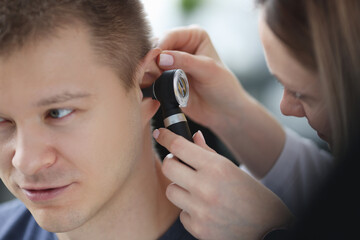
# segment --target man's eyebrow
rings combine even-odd
[[[60,103],[62,103],[71,100],[81,98],[85,98],[91,96],[91,94],[90,93],[82,92],[73,93],[71,92],[65,92],[60,94],[59,94],[46,98],[42,99],[35,104],[35,105],[39,107],[44,106]]]

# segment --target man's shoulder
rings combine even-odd
[[[54,239],[54,235],[40,228],[34,219],[31,214],[27,209],[22,202],[16,199],[2,204],[0,204],[0,239],[3,240],[33,239],[46,240],[50,240]]]
[[[19,200],[16,199],[11,201],[0,204],[0,222],[3,224],[0,224],[0,232],[2,232],[4,228],[8,227],[7,226],[16,224],[16,222],[27,217],[28,210],[26,208]]]
[[[0,203],[0,214],[9,213],[7,212],[13,211],[17,209],[18,211],[21,207],[24,210],[26,210],[26,208],[23,203],[19,200],[18,199],[14,199],[3,203]]]

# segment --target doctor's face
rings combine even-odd
[[[142,142],[141,113],[139,91],[135,89],[125,89],[114,70],[98,61],[99,57],[94,54],[87,31],[80,26],[60,30],[56,36],[30,43],[6,57],[0,56],[0,177],[11,192],[25,204],[40,225],[48,231],[57,232],[69,231],[77,228],[106,212],[107,207],[126,196],[124,189],[132,175],[134,167],[138,161]]]
[[[287,116],[306,117],[311,127],[316,130],[320,138],[330,143],[331,136],[328,115],[324,99],[323,98],[320,83],[315,73],[312,72],[301,65],[289,52],[286,46],[276,37],[267,24],[263,16],[262,15],[259,26],[261,38],[263,45],[268,66],[270,71],[284,87],[283,96],[280,105],[281,112]]]

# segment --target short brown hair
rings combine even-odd
[[[333,150],[335,155],[339,158],[348,158],[353,153],[357,152],[360,145],[360,51],[360,1],[356,0],[283,0],[257,0],[258,3],[264,7],[266,22],[277,37],[285,44],[296,59],[306,67],[318,74],[329,111],[329,117],[331,125]]]
[[[2,0],[0,3],[0,55],[9,55],[12,51],[22,48],[28,41],[33,41],[53,35],[58,28],[70,26],[76,22],[80,22],[89,28],[91,36],[91,43],[103,62],[113,67],[126,87],[134,86],[133,76],[139,62],[151,48],[150,37],[150,28],[145,18],[142,3],[138,0],[30,0]]]

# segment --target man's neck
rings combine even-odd
[[[79,240],[86,239],[86,240],[97,239],[157,239],[171,226],[179,215],[180,210],[173,205],[165,196],[166,188],[170,182],[162,173],[161,168],[161,163],[151,148],[144,151],[143,158],[135,168],[133,176],[131,175],[117,195],[110,200],[103,209],[82,226],[70,232],[57,234],[58,240],[73,239]]]

